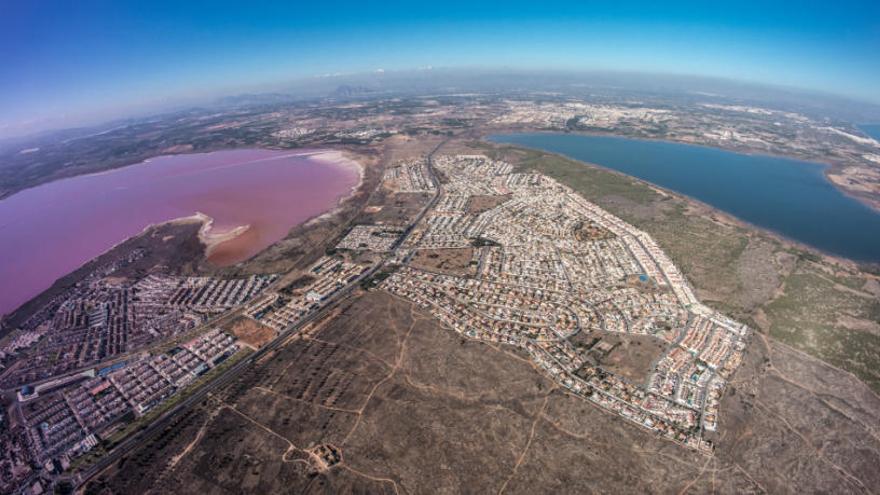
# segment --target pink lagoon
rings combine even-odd
[[[209,261],[222,265],[234,264],[249,258],[285,236],[292,227],[332,209],[359,185],[361,168],[335,151],[280,151],[243,149],[197,154],[161,156],[133,165],[101,173],[56,181],[16,193],[0,203],[0,314],[9,313],[50,286],[56,280],[150,225],[201,213],[214,220],[204,235],[221,241],[211,247]]]

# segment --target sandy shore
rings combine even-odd
[[[248,230],[250,226],[246,225],[237,226],[231,229],[223,231],[217,231],[213,228],[214,222],[213,218],[201,212],[197,212],[192,216],[177,220],[180,221],[196,221],[202,224],[197,235],[199,239],[206,247],[205,257],[209,257],[215,248],[223,243],[236,238]]]
[[[359,191],[363,184],[365,171],[363,166],[354,156],[339,150],[318,150],[291,154],[285,156],[301,156],[318,162],[326,166],[333,166],[356,172],[358,177],[357,181],[345,195],[341,196],[334,207],[301,223],[312,224],[336,213],[344,202],[352,197]],[[236,239],[248,231],[250,227],[249,225],[242,225],[226,230],[216,232],[213,226],[215,220],[208,215],[198,211],[195,215],[178,219],[178,221],[191,221],[203,223],[199,233],[199,239],[206,247],[205,259],[209,259],[214,251],[220,246]],[[291,230],[297,225],[290,225]]]
[[[205,247],[205,258],[208,259],[217,248],[225,243],[235,240],[250,229],[250,225],[246,224],[223,230],[217,230],[214,226],[214,218],[198,210],[195,214],[149,225],[138,236],[152,228],[167,224],[199,223],[201,226],[198,232],[198,238]],[[334,214],[346,200],[354,196],[363,185],[364,175],[364,167],[354,156],[339,150],[317,150],[293,153],[281,157],[300,156],[319,162],[323,165],[341,167],[356,172],[358,176],[358,180],[346,195],[342,196],[334,207],[321,214],[306,220],[303,224],[312,224]],[[126,241],[122,240],[117,245]]]
[[[338,212],[342,204],[354,196],[359,191],[363,184],[365,171],[364,165],[357,160],[353,155],[343,151],[335,150],[325,150],[303,154],[327,164],[343,167],[357,171],[358,176],[358,180],[352,187],[348,194],[340,198],[335,207],[319,215],[315,216],[302,223],[304,225],[313,225],[333,215]]]
[[[339,166],[350,170],[354,170],[358,175],[358,181],[351,189],[349,196],[357,191],[362,185],[364,177],[364,166],[351,155],[343,151],[335,150],[324,150],[310,153],[305,153],[304,156],[321,161],[322,163]]]

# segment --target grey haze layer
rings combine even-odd
[[[778,232],[792,239],[833,254],[859,261],[880,262],[880,214],[840,192],[824,177],[824,165],[769,156],[741,154],[712,148],[659,141],[649,141],[615,137],[544,133],[491,135],[492,142],[513,144],[552,152],[619,171],[692,197],[758,226]]]

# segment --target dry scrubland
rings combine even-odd
[[[503,147],[494,150],[494,155],[518,164],[523,169],[533,169],[555,178],[579,191],[585,198],[650,234],[682,270],[693,285],[702,301],[782,342],[855,374],[876,391],[880,391],[880,280],[851,263],[817,255],[765,232],[739,224],[728,216],[623,175],[550,154]]]
[[[233,335],[242,342],[252,348],[257,349],[274,339],[275,335],[274,330],[248,318],[240,317],[231,323],[230,328]]]
[[[244,492],[347,493],[490,493],[583,492],[647,493],[664,492],[775,493],[801,490],[864,493],[879,483],[880,441],[874,429],[880,400],[846,374],[823,367],[789,348],[758,338],[724,405],[725,422],[715,457],[707,457],[659,439],[556,388],[552,381],[537,373],[526,359],[504,348],[462,340],[424,313],[382,291],[371,291],[343,304],[336,316],[311,337],[296,338],[229,387],[186,415],[89,487],[88,492],[139,493],[240,493]],[[319,469],[309,453],[324,444],[339,449],[343,461],[327,470]]]
[[[456,143],[443,151],[478,149],[551,176],[579,190],[585,197],[651,234],[685,272],[704,301],[759,328],[723,402],[715,455],[708,457],[660,439],[561,390],[510,348],[463,340],[423,312],[381,290],[361,292],[344,301],[326,320],[260,361],[238,379],[174,421],[86,487],[86,493],[460,493],[700,493],[873,492],[880,483],[880,397],[853,375],[879,388],[877,338],[870,325],[877,320],[877,280],[848,265],[822,259],[624,176],[537,152]],[[627,338],[599,360],[635,378],[647,373],[653,353],[646,343]],[[392,195],[377,192],[361,204],[388,207],[399,200]],[[340,462],[330,467],[315,454],[329,449],[340,453]],[[420,261],[441,264],[445,259],[437,253]],[[808,352],[852,373],[828,365],[797,349]]]
[[[411,262],[411,266],[429,272],[471,276],[475,275],[476,269],[476,263],[473,259],[474,250],[470,248],[463,249],[425,249],[416,251]]]

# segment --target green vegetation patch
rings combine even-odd
[[[518,171],[533,170],[552,177],[566,184],[587,197],[592,198],[607,196],[623,197],[638,204],[648,204],[663,197],[647,185],[620,174],[613,173],[595,166],[586,166],[582,163],[556,155],[549,155],[541,152],[529,150],[516,150],[524,155],[518,163]]]
[[[672,259],[696,286],[712,293],[711,301],[725,301],[743,288],[737,275],[737,263],[749,242],[749,238],[744,231],[719,225],[706,217],[689,214],[686,202],[677,198],[663,195],[644,183],[624,175],[555,155],[549,155],[536,151],[511,148],[507,152],[515,152],[521,159],[517,166],[520,171],[533,170],[549,176],[567,185],[589,200],[652,235]],[[743,316],[741,311],[735,311],[739,316]]]
[[[802,265],[801,269],[786,279],[783,294],[766,306],[766,312],[771,322],[770,334],[775,338],[792,346],[807,352],[834,365],[852,372],[876,390],[880,389],[880,336],[849,322],[877,322],[877,299],[851,288],[846,279],[841,279],[811,270],[809,266]]]
[[[471,144],[492,158],[512,162],[520,172],[534,171],[547,175],[569,186],[586,198],[651,235],[683,272],[705,303],[756,328],[759,320],[772,337],[856,375],[876,391],[880,391],[880,335],[872,325],[880,321],[880,298],[863,290],[870,275],[826,262],[818,254],[786,246],[776,238],[764,232],[717,222],[703,211],[694,211],[686,200],[662,193],[637,179],[556,155],[509,146],[495,146],[485,143]]]

